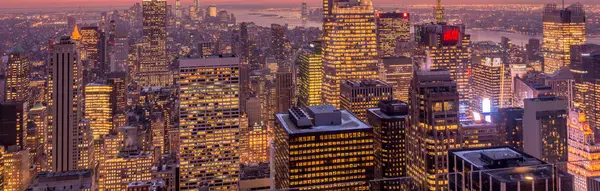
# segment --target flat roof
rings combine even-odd
[[[408,115],[397,115],[391,116],[386,114],[382,112],[380,108],[372,108],[367,111],[370,112],[374,114],[378,117],[382,119],[404,119],[408,117]]]
[[[195,67],[206,67],[227,66],[236,66],[240,64],[240,60],[238,57],[230,56],[208,56],[210,57],[191,59],[183,59],[179,60],[179,67],[180,69],[184,68]]]
[[[373,129],[368,125],[349,112],[345,110],[341,110],[342,122],[340,125],[329,125],[313,126],[309,128],[301,128],[297,127],[295,123],[290,120],[289,114],[285,113],[276,114],[276,119],[280,122],[281,126],[285,129],[287,133],[291,135],[296,134],[307,134],[314,133],[333,132],[337,131],[360,130],[364,130]]]
[[[512,158],[516,158],[517,157],[525,159],[523,160],[500,168],[518,167],[542,165],[546,164],[540,160],[536,158],[520,152],[513,149],[509,147],[496,147],[494,148],[487,148],[477,149],[461,150],[452,152],[453,154],[476,167],[485,170],[485,165],[488,165],[489,163],[483,160],[481,155],[485,155],[496,160]]]

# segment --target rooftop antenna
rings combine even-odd
[[[565,9],[565,0],[562,0],[562,9]]]

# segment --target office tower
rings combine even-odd
[[[98,139],[109,133],[109,131],[113,129],[113,125],[112,120],[113,109],[111,97],[113,90],[110,85],[104,84],[90,83],[85,86],[85,119],[90,120],[90,129],[94,139]]]
[[[102,42],[103,38],[101,33],[104,33],[98,27],[94,26],[87,27],[81,27],[81,38],[80,42],[83,50],[85,51],[83,58],[85,59],[81,61],[87,62],[86,66],[88,66],[83,69],[87,71],[86,75],[99,75],[99,70],[104,60],[102,51],[104,50],[104,42]],[[96,76],[88,77],[89,80],[94,80]]]
[[[301,189],[306,190],[336,190],[340,189],[347,190],[369,190],[369,182],[373,177],[373,135],[372,128],[345,110],[339,110],[331,105],[322,105],[318,106],[311,106],[304,110],[296,107],[292,108],[286,113],[276,114],[276,124],[274,131],[272,167],[275,190]],[[341,182],[347,182],[352,184],[345,184]]]
[[[276,108],[276,113],[284,113],[290,108],[295,105],[294,104],[295,92],[294,94],[295,88],[293,78],[293,74],[289,68],[279,68],[276,74],[275,80]]]
[[[211,42],[202,42],[204,43],[199,43],[199,50],[200,56],[204,57],[209,56],[215,55],[217,51],[215,49],[215,43]]]
[[[208,16],[211,17],[216,17],[217,15],[217,9],[215,5],[211,5],[206,9],[208,9],[207,12]],[[199,10],[198,8],[197,10]]]
[[[29,88],[29,83],[30,65],[28,57],[23,48],[19,46],[16,46],[9,55],[9,58],[6,67],[5,76],[6,80],[5,89],[5,101],[29,102],[30,93]]]
[[[561,68],[570,66],[570,49],[571,45],[585,44],[586,40],[586,19],[585,12],[582,5],[578,3],[575,3],[564,9],[558,9],[556,4],[548,4],[544,6],[543,21],[543,30],[542,49],[544,60],[544,65],[543,69],[544,73],[549,74],[553,73]]]
[[[143,0],[143,41],[141,61],[139,68],[139,73],[138,75],[139,79],[138,83],[142,86],[168,86],[172,84],[172,80],[169,73],[169,62],[167,58],[166,46],[167,40],[166,6],[167,4],[166,0]]]
[[[515,107],[509,107],[505,108],[502,108],[492,117],[492,121],[500,126],[500,130],[502,134],[499,136],[504,136],[504,145],[510,146],[520,151],[524,151],[523,144],[524,137],[523,132],[523,116],[524,112],[523,108]]]
[[[421,69],[428,69],[435,70],[439,69],[451,71],[451,78],[456,81],[458,88],[458,92],[460,96],[460,101],[459,106],[461,114],[461,118],[465,117],[465,116],[469,110],[468,108],[470,99],[469,74],[469,67],[471,63],[470,35],[465,34],[465,29],[463,25],[429,24],[422,25],[418,25],[415,29],[416,40],[419,46],[425,53],[427,61],[425,64],[420,66]]]
[[[154,168],[152,168],[152,179],[156,179],[155,180],[159,179],[164,181],[165,183],[165,187],[166,187],[165,191],[176,191],[180,190],[179,187],[179,179],[178,177],[179,173],[179,169],[178,164],[177,164],[170,162],[162,162],[162,161]]]
[[[371,0],[357,1],[339,1],[329,0],[324,2],[323,43],[324,86],[323,90],[324,98],[323,102],[339,107],[340,85],[343,80],[362,79],[377,78],[377,50],[375,16],[373,6]]]
[[[181,6],[181,2],[180,0],[176,0],[176,6],[175,15],[178,20],[182,20],[181,19],[183,15],[183,10]]]
[[[279,64],[280,65],[285,65],[287,57],[285,53],[286,29],[284,26],[277,24],[272,24],[271,27],[271,46],[270,44],[271,52],[272,56],[274,56]]]
[[[50,161],[48,156],[51,152],[51,144],[52,146],[51,137],[52,133],[48,127],[48,113],[47,109],[44,105],[40,103],[36,103],[29,111],[29,115],[28,120],[34,124],[37,130],[37,134],[36,135],[40,145],[42,147],[40,152],[47,158],[44,160],[38,162],[46,163],[41,165],[44,171],[49,170],[45,168],[50,166],[52,162]]]
[[[26,189],[30,179],[30,174],[29,151],[21,149],[17,146],[10,146],[6,151],[6,153],[2,153],[2,158],[1,156],[3,166],[2,171],[3,182],[3,186],[5,191],[21,191]]]
[[[346,110],[350,112],[363,121],[367,121],[367,109],[376,107],[379,101],[389,100],[393,100],[393,90],[391,86],[382,81],[378,80],[348,80],[342,81],[341,88],[341,97],[340,95],[341,108]]]
[[[71,191],[88,191],[92,190],[96,187],[97,183],[95,179],[94,173],[92,169],[87,169],[83,170],[68,171],[56,172],[43,172],[38,174],[33,178],[32,183],[28,186],[27,191],[59,190],[66,188],[72,188]]]
[[[143,151],[142,146],[143,142],[141,136],[142,132],[137,127],[131,126],[124,127],[120,127],[119,130],[121,141],[124,143],[117,155],[100,163],[98,175],[99,190],[125,190],[130,182],[137,181],[146,181],[151,180],[151,170],[154,158],[150,152]]]
[[[261,122],[261,123],[250,124],[242,130],[242,139],[241,144],[242,153],[241,162],[245,164],[268,163],[268,152],[269,144],[268,137],[269,133],[268,130],[267,125]]]
[[[397,43],[402,42],[410,42],[410,18],[408,13],[392,12],[387,12],[385,13],[376,13],[377,33],[377,45],[380,57],[389,57],[396,56]]]
[[[200,10],[200,7],[199,0],[194,0],[192,6],[193,7],[197,10]]]
[[[367,113],[368,123],[373,127],[374,143],[374,155],[375,159],[374,176],[376,180],[397,178],[406,176],[406,153],[405,146],[406,131],[409,125],[409,108],[408,104],[402,101],[394,100],[379,102],[377,108],[368,109]],[[405,189],[399,180],[390,180],[388,181],[379,181],[375,182],[376,190],[398,190]]]
[[[526,47],[527,59],[528,60],[533,59],[536,55],[541,49],[541,43],[540,39],[529,39],[528,44],[527,42],[525,49]]]
[[[407,102],[409,101],[409,97],[410,83],[412,79],[413,73],[413,60],[408,57],[387,57],[381,59],[383,64],[382,65],[383,69],[380,69],[380,79],[388,84],[393,87],[393,93],[394,99],[402,101]]]
[[[117,29],[115,38],[114,51],[113,55],[110,57],[112,58],[110,62],[111,63],[110,68],[110,72],[123,72],[127,71],[127,65],[129,61],[129,33],[124,27],[119,26]]]
[[[572,191],[573,181],[572,177],[556,168],[552,165],[525,153],[506,146],[499,147],[471,148],[453,150],[449,151],[449,174],[450,180],[447,187],[451,191],[457,191],[470,190],[477,191],[500,190],[541,190]]]
[[[569,108],[573,108],[573,99],[574,79],[574,75],[569,68],[561,68],[553,73],[546,75],[544,80],[546,86],[552,87],[551,95],[567,100]]]
[[[510,81],[511,81],[506,66],[502,61],[502,57],[486,57],[488,56],[482,58],[480,62],[473,63],[472,68],[472,99],[471,108],[475,115],[488,116],[493,112],[497,112],[499,108],[502,108],[510,106],[512,97]]]
[[[322,104],[323,74],[322,55],[322,50],[321,43],[317,41],[309,43],[309,46],[301,50],[296,64],[298,68],[297,80],[298,82],[298,106],[303,107],[314,106]]]
[[[600,82],[600,65],[600,45],[590,44],[584,45],[573,45],[571,51],[571,70],[574,78],[573,107],[579,109],[586,114],[587,120],[593,129],[598,129],[598,125],[600,125],[600,115],[595,108],[600,106]]]
[[[528,98],[536,98],[544,95],[548,95],[552,93],[552,87],[547,86],[540,82],[530,81],[530,77],[520,78],[522,77],[515,77],[514,80],[513,101],[512,105],[515,107],[524,107],[524,100]]]
[[[194,6],[190,6],[189,9],[189,14],[190,18],[192,21],[196,21],[199,20],[199,16],[198,15],[197,10]]]
[[[458,106],[459,98],[459,94],[457,90],[457,83],[452,79],[449,71],[416,71],[411,84],[410,102],[411,106],[411,126],[406,130],[407,170],[407,176],[417,177],[415,180],[417,190],[434,190],[445,185],[447,181],[445,176],[436,176],[436,174],[442,174],[447,172],[447,150],[460,148],[462,144],[460,140],[459,126],[459,110]]]
[[[495,146],[504,145],[503,136],[501,136],[500,125],[496,124],[489,121],[481,120],[477,120],[469,121],[465,120],[460,122],[459,126],[462,138],[461,139],[463,144],[461,148],[481,148]]]
[[[524,141],[524,151],[529,154],[546,162],[553,163],[567,161],[567,124],[568,106],[566,100],[555,97],[541,97],[537,98],[525,99],[525,103],[523,121],[523,135],[527,136],[527,141]]]
[[[126,77],[112,77],[107,80],[107,85],[111,86],[112,90],[110,96],[110,103],[112,114],[110,115],[114,118],[112,119],[113,125],[113,129],[116,128],[121,127],[126,125],[126,118],[125,113],[127,106],[126,87],[124,79]]]
[[[437,0],[436,7],[434,7],[434,15],[435,21],[436,23],[440,23],[445,22],[444,13],[444,8],[441,3],[441,0]]]
[[[306,21],[308,20],[309,12],[308,7],[306,2],[302,2],[301,7],[301,19],[302,21]]]
[[[587,121],[584,113],[576,110],[569,111],[568,130],[569,135],[568,140],[569,149],[568,150],[568,161],[573,161],[568,163],[567,164],[567,168],[570,174],[574,175],[574,190],[579,191],[593,190],[587,188],[589,184],[588,185],[589,178],[600,176],[600,170],[598,170],[598,159],[589,157],[600,153],[598,146],[595,140],[595,133]]]
[[[179,69],[179,106],[180,142],[179,151],[181,164],[180,181],[180,190],[194,190],[206,188],[211,189],[225,189],[232,190],[237,189],[239,178],[239,142],[240,126],[239,119],[240,115],[239,106],[239,68],[240,62],[239,58],[222,56],[197,59],[188,59],[180,60]],[[206,140],[198,142],[196,140]],[[196,99],[201,97],[204,99]]]
[[[76,157],[79,152],[78,147],[82,138],[77,130],[80,121],[83,109],[82,97],[83,91],[82,85],[83,75],[83,67],[80,61],[80,55],[76,48],[76,44],[68,37],[62,37],[58,43],[54,45],[50,55],[49,64],[49,83],[51,99],[48,105],[50,115],[49,120],[51,125],[52,135],[52,167],[53,171],[62,171],[77,170],[78,158]]]
[[[17,146],[18,149],[22,149],[26,148],[25,141],[27,134],[27,128],[28,114],[27,110],[28,106],[26,102],[5,102],[0,104],[0,146],[8,147],[11,146]]]

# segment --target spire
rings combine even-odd
[[[436,23],[440,23],[444,22],[444,8],[441,3],[441,0],[437,0],[437,3],[435,8],[434,9],[434,15]]]
[[[71,39],[76,40],[77,40],[77,41],[81,39],[81,35],[78,28],[78,25],[75,25],[71,36]]]

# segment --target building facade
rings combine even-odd
[[[397,43],[402,42],[410,42],[410,18],[409,13],[391,12],[386,12],[384,13],[376,13],[377,33],[377,43],[380,57],[391,57],[396,56]]]
[[[143,16],[143,41],[141,61],[137,78],[138,82],[141,86],[158,86],[171,85],[173,80],[170,75],[169,68],[169,61],[167,55],[167,14],[167,0],[143,0],[142,4],[143,10],[142,12]]]
[[[525,152],[548,163],[553,163],[567,161],[568,152],[567,151],[568,147],[567,142],[568,139],[567,134],[568,105],[566,100],[555,97],[540,97],[538,98],[525,99],[525,103],[523,121],[523,135],[525,135],[529,138],[523,144]]]
[[[323,77],[322,53],[322,48],[320,42],[311,42],[308,47],[303,49],[299,56],[297,61],[298,69],[297,79],[298,85],[298,105],[302,107],[314,106],[322,104],[323,97],[322,93],[323,85]]]
[[[543,71],[547,74],[552,74],[561,68],[570,66],[570,49],[572,45],[584,44],[586,41],[586,19],[585,12],[582,5],[578,3],[575,3],[564,9],[559,9],[556,4],[548,4],[544,6],[543,21],[543,30],[542,49],[544,60],[544,66]]]
[[[341,88],[340,87],[341,93],[340,99],[341,103],[341,108],[351,112],[361,120],[366,121],[367,119],[367,111],[368,109],[376,107],[380,101],[389,100],[393,100],[393,88],[389,85],[382,81],[378,80],[372,80],[369,79],[365,80],[350,80],[342,81]]]

